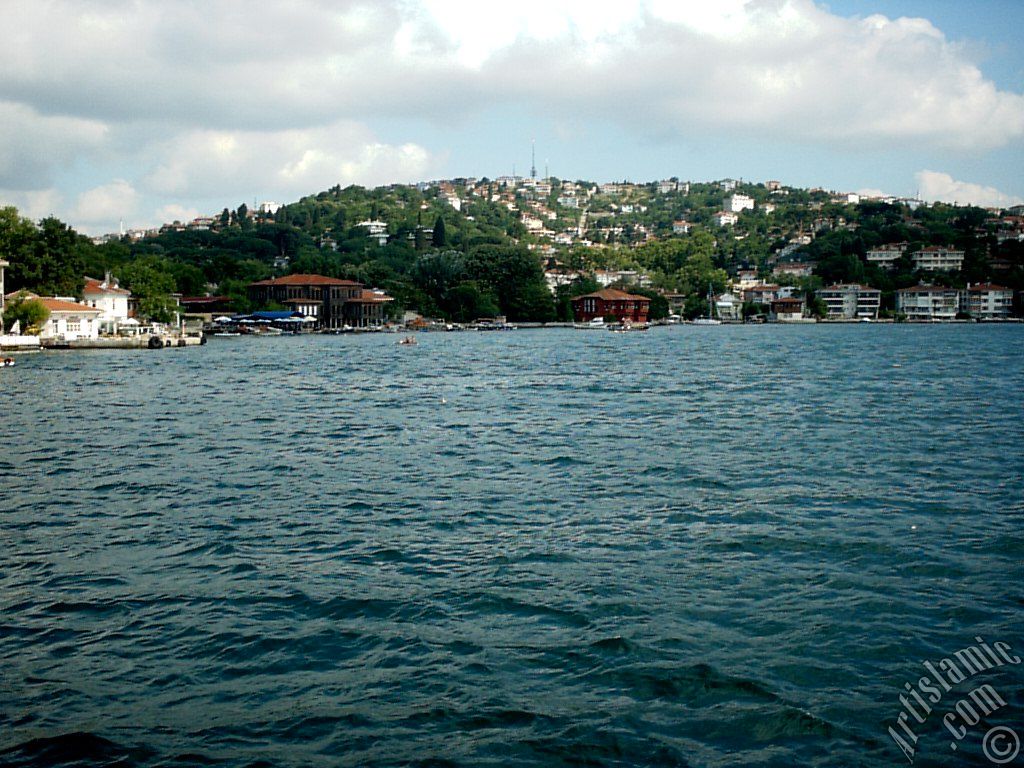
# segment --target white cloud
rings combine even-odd
[[[420,179],[432,169],[433,159],[426,149],[411,143],[395,146],[380,142],[365,127],[355,123],[341,122],[325,127],[278,131],[223,131],[199,130],[186,132],[150,150],[162,160],[145,178],[145,184],[154,193],[167,196],[203,197],[232,194],[248,200],[253,194],[271,196],[280,199],[321,190],[334,185],[359,184],[369,186],[396,181],[412,181]]]
[[[110,183],[88,190],[80,195],[75,206],[70,213],[73,220],[87,225],[99,222],[107,222],[123,218],[128,220],[135,215],[138,204],[139,194],[129,182],[122,179],[117,179]]]
[[[93,153],[101,148],[107,135],[107,127],[100,122],[72,117],[43,115],[26,105],[5,101],[0,96],[0,187],[25,190],[40,189],[50,185],[60,169],[72,163],[76,158]]]
[[[1007,207],[1024,204],[1024,198],[1004,193],[992,187],[979,184],[954,180],[949,174],[927,170],[923,170],[915,175],[922,200],[975,205],[983,207]]]
[[[255,8],[234,0],[221,3],[162,3],[155,0],[51,0],[46,3],[0,3],[0,186],[16,191],[60,189],[68,199],[88,187],[74,209],[84,217],[130,203],[124,187],[110,187],[118,178],[138,192],[138,208],[154,211],[170,203],[190,209],[213,200],[287,199],[338,183],[373,184],[423,178],[439,168],[439,153],[456,147],[426,147],[414,132],[427,120],[442,126],[457,124],[465,138],[478,117],[488,132],[523,131],[526,121],[544,121],[552,132],[600,134],[610,124],[640,145],[653,139],[720,148],[739,138],[777,147],[813,145],[826,152],[913,151],[921,157],[902,172],[938,163],[922,153],[978,153],[1019,145],[1024,137],[1024,94],[995,87],[965,49],[925,19],[838,16],[812,0],[524,0],[513,3],[482,3],[465,0],[269,0]],[[405,128],[396,139],[382,140],[374,129],[382,123]]]
[[[188,222],[200,216],[201,212],[197,209],[176,204],[170,204],[160,207],[156,212],[157,218],[155,223],[184,222]]]
[[[621,0],[521,0],[516,3],[481,3],[468,0],[351,0],[337,4],[308,0],[260,4],[259,12],[243,12],[235,2],[205,6],[149,2],[96,4],[56,0],[50,3],[0,7],[0,28],[10,28],[0,48],[1,98],[20,100],[39,111],[97,117],[106,121],[168,120],[188,129],[243,130],[305,129],[341,120],[365,121],[382,116],[430,116],[447,121],[453,114],[517,102],[557,119],[583,113],[657,134],[678,135],[699,127],[837,144],[921,142],[948,147],[996,147],[1024,137],[1024,95],[997,90],[962,49],[924,19],[842,18],[809,0]]]
[[[57,215],[62,211],[64,199],[62,194],[57,189],[53,188],[34,190],[16,190],[0,188],[0,206],[11,205],[17,208],[20,215],[31,220],[36,221],[51,215]]]

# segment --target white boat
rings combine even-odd
[[[722,324],[721,320],[714,318],[713,307],[713,292],[712,287],[709,283],[708,298],[708,316],[697,318],[692,321],[692,325],[704,325],[708,326],[713,325],[720,325]]]
[[[574,323],[573,327],[577,329],[586,330],[597,330],[604,329],[606,325],[602,317],[596,317],[585,323]]]

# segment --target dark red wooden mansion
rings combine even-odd
[[[574,315],[576,322],[588,322],[593,319],[615,317],[619,322],[646,323],[649,315],[650,299],[644,296],[631,294],[612,288],[606,288],[599,291],[574,298],[572,302]]]

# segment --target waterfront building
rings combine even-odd
[[[741,298],[731,293],[723,293],[715,299],[715,309],[718,319],[725,320],[742,320],[742,308],[743,302]]]
[[[345,306],[345,315],[349,325],[356,328],[380,327],[385,322],[385,312],[388,305],[393,302],[393,298],[389,296],[380,289],[362,289],[359,295],[346,301]]]
[[[650,299],[644,296],[631,294],[616,289],[606,288],[599,291],[574,298],[572,303],[575,320],[579,322],[588,322],[596,318],[615,317],[619,322],[628,321],[636,323],[646,323],[649,313]]]
[[[742,293],[744,302],[749,303],[767,305],[779,297],[779,286],[774,284],[760,284],[744,288]]]
[[[822,289],[818,294],[827,307],[827,319],[838,319],[877,318],[880,305],[881,294],[880,290],[859,284],[835,284]]]
[[[307,317],[316,318],[316,327],[328,329],[341,328],[346,325],[345,305],[350,299],[361,298],[363,287],[360,283],[312,274],[295,274],[256,282],[248,285],[248,296],[258,307],[273,303],[280,304]]]
[[[954,320],[959,309],[960,294],[958,290],[942,286],[928,285],[920,285],[896,291],[896,308],[897,312],[904,314],[909,321],[931,321]]]
[[[39,336],[40,340],[72,341],[98,338],[100,329],[100,321],[103,311],[68,299],[31,296],[42,303],[49,312],[49,316],[40,330]]]
[[[771,302],[770,307],[770,318],[780,322],[791,322],[803,320],[804,304],[804,299],[796,297],[789,297],[787,298],[780,298]]]
[[[958,271],[962,268],[965,252],[946,247],[930,246],[912,253],[912,258],[916,269],[931,271]]]
[[[1013,297],[1013,290],[1002,286],[987,283],[970,285],[961,293],[961,310],[976,319],[1005,319],[1009,317],[1012,311]]]
[[[131,292],[119,287],[118,281],[108,271],[102,281],[89,277],[85,277],[83,292],[83,304],[102,311],[99,317],[99,332],[106,334],[117,334],[119,327],[127,322],[130,317],[129,305]]]

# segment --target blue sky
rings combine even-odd
[[[1024,200],[1024,60],[1017,31],[1024,28],[1024,3],[999,0],[972,3],[864,0],[520,0],[513,4],[461,0],[290,0],[159,3],[154,0],[59,0],[35,4],[0,1],[0,204],[12,204],[34,220],[53,213],[89,234],[157,224],[263,200],[287,202],[331,186],[529,172],[531,141],[536,141],[538,171],[565,178],[649,180],[671,176],[700,181],[730,177],[850,191],[872,191],[986,205],[1012,205]]]

